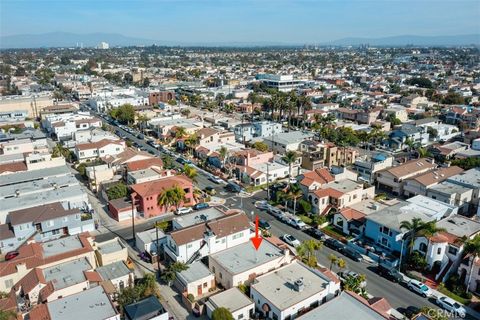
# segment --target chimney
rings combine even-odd
[[[294,282],[294,287],[295,291],[300,292],[302,292],[304,290],[304,286],[303,277],[298,279]]]

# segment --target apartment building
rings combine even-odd
[[[244,213],[237,213],[225,216],[178,230],[172,232],[168,234],[164,249],[166,254],[174,261],[190,263],[200,258],[250,241],[251,236],[250,221]]]
[[[302,153],[302,168],[309,170],[313,170],[324,167],[341,166],[346,166],[355,162],[358,152],[354,149],[335,146],[333,143],[325,143],[309,140],[305,140],[300,145],[300,150]]]
[[[366,181],[373,184],[375,180],[376,173],[382,170],[392,167],[394,158],[385,154],[381,153],[377,153],[370,156],[366,155],[362,157],[357,158],[354,163],[353,167],[358,174],[360,180]]]

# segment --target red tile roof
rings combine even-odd
[[[51,320],[50,314],[49,313],[48,308],[46,304],[40,304],[36,306],[29,312],[29,319],[32,320]]]
[[[143,170],[148,168],[155,167],[163,168],[163,161],[159,158],[153,158],[149,159],[145,159],[136,161],[128,162],[127,164],[127,168],[129,172],[134,171]]]
[[[183,188],[192,188],[192,181],[187,177],[183,175],[178,175],[176,176],[171,176],[148,182],[137,184],[131,186],[132,190],[142,197],[151,196],[156,196],[162,192],[162,191],[177,185]]]
[[[321,184],[325,184],[334,181],[335,179],[331,174],[326,168],[320,168],[322,169],[318,169],[303,174],[303,179],[299,182],[303,185],[308,187],[314,183],[315,182]]]
[[[346,219],[348,220],[346,221],[356,220],[360,221],[365,219],[365,214],[359,211],[349,207],[344,207],[346,208],[341,209],[339,213]]]
[[[98,149],[106,146],[110,144],[114,144],[123,146],[122,142],[118,141],[111,140],[107,139],[103,139],[101,140],[96,142],[90,143],[77,144],[76,147],[76,149],[81,150],[85,150]]]
[[[12,172],[27,171],[27,167],[25,163],[22,161],[23,162],[18,162],[3,164],[0,165],[0,174],[8,172]]]

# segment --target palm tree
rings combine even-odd
[[[334,254],[330,254],[328,257],[328,258],[330,262],[329,270],[332,270],[333,265],[337,265],[336,264],[339,258],[335,255]]]
[[[416,150],[418,154],[418,158],[424,158],[431,157],[432,155],[426,148],[422,147],[418,147]]]
[[[322,248],[322,244],[320,241],[313,239],[309,239],[311,240],[306,240],[301,243],[296,249],[297,249],[297,253],[306,264],[311,267],[317,267],[317,259],[315,253]]]
[[[419,234],[424,236],[427,240],[428,242],[427,249],[430,245],[430,238],[436,234],[437,233],[446,231],[446,229],[445,228],[437,227],[436,225],[436,221],[429,221],[431,222],[424,223],[422,228],[419,232]]]
[[[409,153],[410,151],[411,153],[411,151],[416,145],[415,141],[413,139],[409,138],[408,138],[404,141],[404,145],[407,145]]]
[[[185,139],[185,145],[189,148],[192,153],[192,157],[193,156],[193,152],[195,148],[198,145],[199,141],[199,137],[195,134],[193,134],[189,136]]]
[[[288,164],[289,168],[289,178],[293,177],[292,176],[291,174],[292,168],[292,164],[295,163],[296,159],[297,159],[297,155],[295,151],[288,151],[282,158],[283,161]]]
[[[193,181],[196,182],[196,179],[198,175],[197,169],[194,167],[188,164],[185,164],[183,168],[183,174],[189,178]]]
[[[163,191],[163,192],[158,195],[157,202],[159,206],[164,207],[167,211],[169,207],[174,206],[178,210],[179,206],[185,201],[185,197],[186,193],[185,192],[182,188],[177,185],[176,185],[168,189],[164,190]]]
[[[414,243],[419,234],[425,227],[425,223],[419,218],[414,218],[410,221],[402,221],[400,225],[400,229],[404,229],[407,230],[407,237],[409,240],[409,255],[412,252]]]
[[[222,165],[225,169],[226,159],[227,161],[229,151],[228,150],[225,146],[222,146],[218,151],[219,154],[222,161]]]
[[[343,258],[339,258],[336,263],[336,264],[339,269],[345,269],[346,267],[346,263],[344,259]]]
[[[187,133],[185,128],[181,126],[177,127],[176,126],[175,134],[175,138],[179,139],[183,138],[187,136]]]
[[[469,285],[471,281],[473,270],[474,265],[477,258],[480,257],[480,235],[476,235],[473,239],[469,239],[465,236],[461,238],[459,242],[463,244],[463,250],[462,254],[465,259],[466,256],[470,256],[470,268],[468,276],[468,280],[466,286],[466,292],[469,292]]]
[[[299,188],[292,188],[289,192],[289,198],[293,200],[294,204],[293,205],[293,215],[295,215],[296,211],[297,200],[303,196],[303,193],[301,189]]]
[[[137,121],[139,125],[140,131],[142,131],[143,132],[146,126],[146,124],[150,119],[150,118],[143,114],[138,114],[137,119]]]

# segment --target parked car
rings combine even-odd
[[[18,256],[19,254],[19,252],[17,251],[11,251],[6,253],[5,258],[6,261],[11,260]]]
[[[292,217],[294,218],[290,218],[288,222],[290,225],[297,229],[303,230],[307,228],[308,226],[307,224],[303,222],[300,218],[296,217]]]
[[[340,241],[333,238],[327,238],[324,242],[324,244],[325,246],[330,248],[339,252],[343,252],[344,248],[345,250],[345,245],[341,242]]]
[[[262,200],[260,201],[256,201],[254,205],[255,205],[255,207],[261,210],[268,210],[268,209],[270,206],[266,200]]]
[[[242,190],[241,186],[238,185],[238,184],[231,182],[230,182],[226,185],[225,189],[228,191],[236,193],[240,193]]]
[[[178,215],[187,214],[193,212],[192,208],[190,207],[181,207],[174,213]]]
[[[216,193],[216,191],[213,187],[209,186],[208,186],[204,188],[205,193],[206,193],[210,195],[215,195]]]
[[[293,236],[289,234],[286,234],[282,236],[281,239],[282,240],[288,244],[294,247],[296,247],[300,245],[301,244],[300,241]]]
[[[278,218],[283,215],[283,213],[280,209],[273,206],[268,205],[270,206],[267,209],[268,212],[274,216]]]
[[[347,270],[337,273],[340,279],[342,282],[346,280],[347,278],[352,277],[356,278],[360,275],[359,274],[353,271]],[[367,281],[365,280],[360,283],[360,287],[365,288],[367,285]]]
[[[357,262],[361,262],[363,259],[362,255],[358,252],[351,248],[347,246],[346,246],[343,251],[342,253],[349,258]]]
[[[215,183],[220,184],[224,181],[220,178],[220,177],[212,175],[212,176],[209,177],[209,180]]]
[[[400,283],[403,281],[403,277],[400,273],[396,268],[391,267],[381,264],[380,263],[377,267],[377,274],[378,274],[391,281]]]
[[[259,222],[259,227],[265,230],[267,230],[271,229],[271,226],[268,221],[264,220],[265,219],[260,219]]]
[[[438,297],[436,301],[436,304],[443,309],[456,314],[457,317],[464,318],[466,315],[466,310],[464,307],[454,300],[448,297],[444,296],[445,297]]]
[[[143,139],[146,137],[141,133],[140,132],[137,136],[138,139]]]
[[[312,227],[313,228],[307,228],[305,231],[305,233],[309,235],[318,240],[324,241],[326,238],[325,234],[320,230]]]
[[[210,207],[208,203],[198,203],[194,205],[193,208],[194,210],[198,210],[205,209]]]
[[[423,283],[419,281],[413,279],[409,281],[407,285],[408,289],[419,294],[424,297],[428,297],[432,295],[432,292],[430,288]]]

